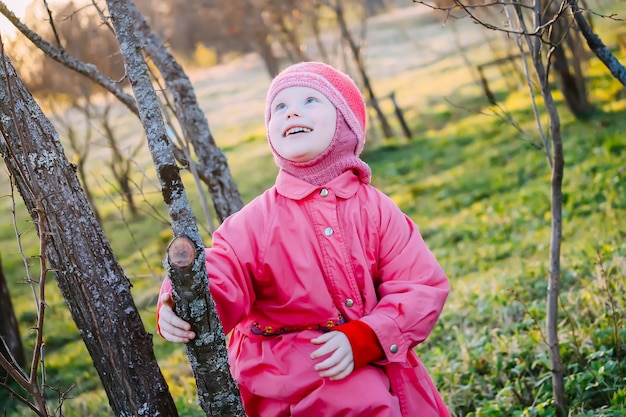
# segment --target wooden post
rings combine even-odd
[[[412,133],[405,120],[402,109],[399,106],[395,98],[395,92],[392,92],[389,96],[392,102],[394,107],[394,111],[397,117],[402,128],[404,134],[407,139],[410,140],[412,139]]]

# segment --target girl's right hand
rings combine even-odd
[[[170,292],[162,294],[160,299],[161,305],[159,312],[158,324],[159,326],[161,336],[169,341],[179,343],[186,343],[195,338],[195,333],[190,330],[191,328],[190,324],[183,320],[174,313],[174,308],[175,304]]]

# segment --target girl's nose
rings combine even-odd
[[[300,117],[301,113],[299,109],[295,106],[294,106],[290,108],[287,113],[287,117],[288,119],[292,117]]]

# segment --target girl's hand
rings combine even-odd
[[[173,311],[175,304],[170,293],[164,293],[160,299],[162,305],[159,311],[159,319],[158,323],[161,336],[169,341],[179,343],[186,343],[195,338],[195,332],[190,331],[191,325],[178,317]]]
[[[337,331],[333,331],[323,334],[311,340],[312,344],[323,345],[311,354],[311,359],[317,359],[326,355],[331,355],[314,366],[314,369],[319,372],[320,377],[327,377],[332,381],[344,379],[354,370],[354,361],[352,348],[348,339],[344,333]]]

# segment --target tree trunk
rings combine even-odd
[[[93,361],[116,416],[178,416],[167,385],[161,373],[152,349],[152,336],[146,332],[132,297],[129,282],[94,216],[82,190],[74,169],[65,156],[57,133],[17,75],[8,58],[4,57],[0,66],[0,152],[8,169],[14,177],[19,191],[33,220],[43,211],[45,230],[37,230],[40,238],[46,240],[45,256]]]
[[[135,34],[135,17],[131,15],[127,0],[106,0],[124,61],[127,75],[137,101],[140,117],[146,133],[150,150],[162,188],[163,197],[167,205],[175,236],[187,243],[184,253],[189,259],[182,264],[172,260],[169,251],[166,265],[173,285],[177,314],[190,323],[197,337],[186,345],[188,355],[196,380],[200,405],[207,416],[244,416],[238,387],[230,375],[226,351],[225,336],[212,299],[208,290],[208,280],[206,272],[203,245],[174,157],[172,144],[168,138],[156,93],[150,80],[147,64],[142,56],[139,42]]]
[[[551,182],[551,229],[550,252],[550,272],[546,304],[546,339],[551,368],[553,397],[555,405],[555,416],[564,417],[568,415],[568,406],[565,394],[565,371],[560,352],[560,344],[558,334],[558,317],[560,282],[560,260],[562,237],[562,186],[564,171],[563,142],[561,135],[559,114],[551,90],[547,72],[543,61],[542,42],[539,37],[527,34],[535,31],[528,31],[520,8],[516,7],[517,18],[520,29],[526,42],[539,83],[542,97],[549,118],[549,133],[552,145],[549,145],[550,141],[544,139],[545,153],[552,171]],[[535,29],[542,25],[541,7],[539,2],[535,2],[533,10],[533,23]],[[540,132],[543,132],[540,119],[536,114],[536,120]],[[528,79],[528,84],[531,89],[532,81]],[[520,49],[523,53],[523,48],[520,41]]]
[[[556,73],[561,93],[568,108],[576,118],[586,118],[594,110],[590,103],[587,96],[585,87],[581,87],[580,83],[585,81],[579,79],[571,72],[565,50],[564,43],[556,46],[552,55],[552,61],[553,67]]]
[[[556,106],[552,97],[547,80],[542,82],[542,93],[550,119],[550,134],[552,141],[552,157],[553,163],[551,179],[551,229],[550,252],[550,275],[547,298],[546,326],[549,354],[552,370],[553,392],[557,409],[557,416],[562,417],[567,416],[567,401],[565,395],[564,376],[565,372],[560,353],[560,344],[558,334],[558,311],[561,273],[560,266],[560,260],[562,236],[562,188],[564,169],[563,144],[560,131],[560,123]]]
[[[265,65],[269,78],[272,79],[280,72],[280,64],[279,59],[275,55],[270,44],[262,39],[257,39],[252,41],[254,46],[255,46]]]
[[[153,32],[145,19],[132,2],[128,1],[128,7],[134,22],[134,26],[141,45],[145,50],[159,70],[165,81],[166,85],[173,97],[176,110],[176,115],[183,131],[183,135],[192,145],[199,160],[198,170],[202,179],[208,186],[210,195],[220,222],[244,206],[236,184],[231,175],[225,155],[216,144],[208,125],[208,122],[196,98],[192,84],[182,68],[157,35]]]
[[[108,102],[101,115],[100,124],[105,138],[111,150],[111,159],[108,165],[119,187],[118,193],[122,199],[128,206],[131,216],[136,217],[138,213],[138,209],[134,200],[131,184],[131,172],[132,164],[129,156],[125,156],[119,147],[118,140],[115,133],[110,116],[110,112],[112,107]]]
[[[15,360],[16,364],[22,367],[25,365],[25,357],[17,320],[16,319],[11,300],[7,281],[3,271],[1,257],[0,258],[0,340],[0,354],[6,357],[9,353]],[[0,380],[6,377],[7,373],[0,366]]]
[[[578,77],[576,71],[572,72],[572,67],[567,56],[565,38],[571,35],[567,32],[572,31],[567,16],[561,14],[551,26],[550,35],[550,41],[555,45],[553,50],[551,63],[556,73],[560,91],[568,108],[576,118],[587,118],[594,110],[588,98],[586,85],[586,81],[581,71]],[[551,18],[558,13],[556,9],[560,4],[551,2],[549,9],[551,11],[544,16],[544,20]]]
[[[342,37],[347,41],[362,78],[369,99],[368,102],[374,109],[381,125],[385,138],[389,139],[393,136],[393,132],[388,122],[386,117],[380,108],[378,101],[375,95],[360,55],[359,49],[350,34],[344,16],[343,7],[340,0],[336,0],[335,11],[341,29]]]
[[[304,61],[309,61],[310,59],[304,51],[302,50],[298,35],[296,31],[296,27],[295,23],[289,28],[285,21],[285,14],[281,14],[276,16],[276,25],[278,26],[280,34],[284,34],[284,42],[283,46],[286,51],[291,51],[295,54],[296,60],[294,63]],[[279,35],[279,40],[281,37]]]
[[[560,344],[558,334],[558,313],[560,285],[560,260],[562,236],[562,184],[564,172],[563,146],[560,128],[560,119],[550,86],[548,75],[542,60],[542,48],[540,38],[534,37],[532,41],[528,40],[534,66],[541,88],[541,93],[549,118],[549,130],[552,143],[552,152],[546,148],[546,153],[551,155],[552,164],[551,189],[551,229],[550,252],[550,274],[546,304],[546,329],[549,358],[550,358],[554,399],[557,417],[564,417],[568,415],[568,406],[565,394],[565,373],[560,352]],[[539,1],[535,6],[535,27],[540,26]]]

